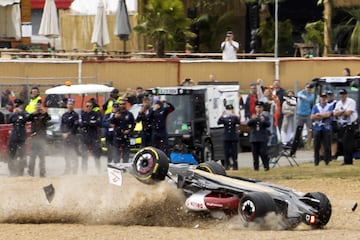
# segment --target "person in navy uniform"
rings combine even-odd
[[[267,143],[269,134],[267,129],[270,125],[270,120],[263,112],[264,103],[260,101],[256,101],[255,108],[256,114],[252,115],[250,120],[248,121],[247,125],[251,128],[250,133],[250,138],[249,140],[252,146],[253,164],[255,172],[259,170],[259,157],[260,155],[265,171],[269,171],[269,158],[267,150]]]
[[[115,114],[118,110],[119,104],[118,102],[114,102],[110,113],[105,114],[102,120],[103,133],[103,137],[105,137],[105,142],[107,150],[107,157],[108,163],[111,163],[113,161],[114,149],[114,129],[110,124],[111,119],[113,118]]]
[[[152,134],[151,138],[152,146],[157,148],[161,150],[166,154],[169,156],[168,139],[168,135],[166,127],[166,120],[168,115],[175,110],[175,107],[164,99],[156,101],[149,113],[149,118],[151,119],[152,123]]]
[[[110,126],[114,128],[114,162],[119,164],[121,156],[123,160],[123,163],[127,163],[129,161],[130,147],[130,139],[129,135],[133,130],[135,126],[135,121],[134,117],[132,113],[126,109],[126,103],[123,99],[119,103],[119,108],[112,119],[110,121]]]
[[[25,147],[25,143],[27,136],[26,132],[27,114],[24,109],[24,102],[20,99],[15,99],[15,107],[13,113],[11,113],[9,117],[9,122],[13,125],[10,133],[8,149],[9,160],[8,165],[10,176],[23,176],[26,164]]]
[[[93,100],[88,100],[85,104],[85,109],[81,113],[81,120],[79,126],[80,131],[81,135],[81,158],[82,156],[81,168],[83,173],[87,173],[88,167],[88,160],[89,152],[93,153],[95,160],[95,166],[99,173],[101,169],[100,158],[101,154],[100,139],[100,129],[102,121],[101,115],[99,111],[94,111],[93,108],[96,107]]]
[[[238,170],[237,156],[238,154],[237,148],[238,142],[239,133],[238,132],[238,126],[240,125],[240,121],[239,116],[235,115],[233,105],[226,105],[225,110],[222,115],[218,120],[218,124],[223,124],[224,126],[223,138],[224,158],[223,164],[226,170],[230,170],[230,158],[232,159],[233,165],[232,163],[233,170]]]
[[[64,147],[65,169],[64,174],[77,174],[79,162],[78,161],[78,144],[77,137],[79,122],[79,114],[74,111],[74,105],[75,101],[71,98],[67,98],[67,111],[62,115],[60,128],[61,130],[64,142]]]
[[[149,116],[150,108],[150,100],[148,97],[144,97],[141,109],[138,114],[137,119],[136,117],[136,122],[141,122],[142,124],[141,139],[142,137],[142,147],[151,146],[151,141],[152,125],[152,121]]]
[[[333,105],[327,102],[327,96],[326,92],[320,94],[320,98],[319,103],[315,104],[312,109],[311,118],[313,122],[313,127],[314,149],[314,162],[315,166],[318,166],[320,161],[320,149],[322,145],[324,149],[324,161],[327,166],[331,160],[331,141],[332,123],[331,125],[332,120],[331,118],[333,110]]]
[[[29,158],[28,172],[30,176],[34,176],[36,156],[40,157],[39,158],[39,167],[40,177],[46,177],[46,166],[45,161],[46,149],[45,151],[46,143],[46,131],[48,123],[51,119],[50,115],[41,108],[42,101],[40,99],[35,106],[35,111],[29,115],[28,119],[31,123],[31,139],[30,143],[31,145],[30,160]]]

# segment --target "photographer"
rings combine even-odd
[[[234,38],[232,31],[228,31],[226,34],[226,36],[225,40],[221,43],[222,57],[223,60],[235,60],[237,59],[237,55],[236,55],[239,48],[239,43],[233,40],[233,36]]]
[[[9,118],[9,122],[13,125],[11,130],[8,148],[9,158],[8,166],[11,176],[23,176],[24,172],[24,169],[26,165],[25,146],[25,142],[27,137],[26,132],[27,113],[24,110],[24,102],[20,99],[15,99],[15,107],[13,112]]]

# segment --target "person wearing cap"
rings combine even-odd
[[[303,90],[297,92],[296,96],[298,100],[297,103],[297,112],[296,110],[297,117],[297,126],[302,126],[305,124],[307,131],[307,136],[306,147],[310,149],[312,138],[312,122],[310,117],[315,98],[313,92],[312,94],[313,85],[308,83]]]
[[[79,161],[78,160],[78,142],[77,135],[79,124],[79,114],[74,111],[74,105],[75,101],[71,98],[67,98],[67,111],[62,115],[61,120],[60,128],[64,142],[64,147],[65,169],[64,174],[77,174],[78,170]]]
[[[28,173],[30,176],[34,176],[35,170],[35,166],[36,158],[39,157],[39,171],[40,177],[46,177],[46,165],[45,161],[46,149],[45,150],[46,144],[46,131],[48,124],[51,119],[50,115],[42,109],[42,101],[38,101],[35,107],[35,111],[28,116],[28,119],[31,123],[31,133],[30,144],[31,148],[29,161],[28,168]]]
[[[114,117],[110,119],[110,127],[114,128],[114,155],[113,157],[114,163],[120,163],[121,156],[124,164],[129,162],[130,148],[130,134],[133,130],[135,126],[135,121],[134,117],[132,113],[126,109],[126,104],[125,100],[120,100],[118,111],[114,115]]]
[[[233,163],[232,166],[233,170],[238,170],[237,156],[238,154],[237,148],[239,135],[238,130],[238,126],[240,125],[240,121],[239,116],[236,115],[234,111],[233,105],[230,104],[225,106],[225,110],[218,120],[217,124],[224,125],[224,131],[222,136],[223,140],[224,157],[223,164],[226,170],[230,170],[230,157]]]
[[[10,114],[9,119],[9,123],[13,125],[10,133],[8,147],[8,152],[9,158],[8,165],[10,176],[23,176],[26,163],[25,146],[25,142],[27,138],[26,129],[26,124],[28,120],[27,114],[24,110],[24,102],[20,99],[14,99],[15,106],[14,111]]]
[[[41,100],[40,91],[38,87],[32,87],[30,92],[31,96],[29,102],[26,106],[25,111],[30,114],[31,112],[32,114],[35,110],[35,107],[39,100]]]
[[[233,33],[232,31],[228,31],[226,34],[226,36],[225,40],[221,43],[222,57],[223,60],[236,60],[237,58],[237,52],[239,48],[239,43],[236,41],[234,41]]]
[[[343,153],[344,157],[344,165],[349,165],[353,164],[353,144],[355,140],[354,138],[355,126],[356,121],[358,117],[358,113],[356,109],[356,102],[352,98],[348,97],[348,93],[346,89],[340,89],[339,92],[340,99],[336,103],[334,111],[334,116],[337,117],[338,127],[338,138],[342,146]]]
[[[166,127],[166,120],[168,115],[175,110],[175,107],[164,99],[162,99],[155,102],[149,112],[149,118],[152,123],[152,134],[151,138],[152,146],[158,148],[164,152],[169,156],[170,155],[168,143],[168,135]]]
[[[257,100],[255,110],[256,108],[256,114],[252,115],[251,119],[249,120],[247,124],[250,128],[250,138],[249,140],[252,146],[253,166],[255,171],[259,171],[259,156],[261,158],[265,171],[269,171],[269,158],[267,149],[268,137],[268,129],[267,129],[270,125],[270,121],[267,115],[263,113],[264,103]]]
[[[104,114],[108,114],[112,112],[112,106],[114,102],[118,102],[122,99],[121,98],[119,95],[119,90],[115,88],[111,91],[109,99],[104,103],[102,107]]]
[[[102,120],[102,140],[104,137],[105,146],[107,155],[107,159],[108,163],[111,163],[113,161],[114,151],[114,129],[110,124],[111,119],[113,118],[119,107],[119,103],[118,102],[114,102],[112,106],[112,112],[104,115],[103,119]]]
[[[313,122],[313,127],[314,149],[314,162],[315,166],[318,166],[320,161],[320,149],[322,145],[324,149],[324,161],[327,166],[331,160],[331,135],[332,129],[331,118],[333,110],[333,106],[327,102],[327,96],[326,92],[320,93],[320,98],[319,103],[315,104],[312,109],[311,115],[310,117]]]
[[[101,168],[100,160],[101,152],[100,141],[100,137],[99,132],[100,134],[101,120],[101,116],[100,112],[94,110],[94,101],[90,99],[85,104],[85,109],[81,113],[81,120],[79,124],[79,128],[81,135],[81,159],[82,157],[81,165],[81,169],[83,173],[87,173],[88,167],[88,157],[90,151],[94,156],[96,169],[100,172]]]

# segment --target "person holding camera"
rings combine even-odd
[[[256,105],[255,109],[256,113],[253,115],[251,117],[247,124],[250,128],[250,138],[249,140],[252,146],[253,164],[255,172],[259,170],[259,156],[261,158],[265,171],[269,171],[269,158],[267,150],[267,144],[269,135],[268,130],[269,125],[270,127],[270,121],[267,115],[263,113],[264,107],[264,103],[258,100],[255,105]]]
[[[237,55],[236,55],[239,48],[239,43],[232,38],[234,38],[233,33],[232,31],[228,31],[226,34],[226,36],[225,40],[221,43],[222,57],[223,60],[235,60],[237,59]]]
[[[327,93],[321,93],[319,102],[313,106],[312,111],[310,117],[313,122],[313,128],[314,150],[314,162],[315,166],[318,166],[320,161],[320,152],[321,144],[324,148],[324,161],[327,166],[331,160],[331,144],[332,120],[331,118],[333,110],[333,105],[327,103]]]

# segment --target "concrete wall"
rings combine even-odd
[[[254,61],[248,60],[240,60],[236,62],[227,62],[211,60],[207,61],[200,60],[196,61],[181,60],[175,59],[147,59],[125,60],[85,61],[74,61],[70,62],[64,61],[59,62],[55,60],[48,62],[44,58],[43,61],[33,60],[0,60],[0,81],[1,85],[26,83],[35,84],[61,84],[70,79],[73,82],[77,83],[79,74],[82,76],[82,82],[97,82],[101,83],[112,82],[114,86],[122,90],[139,86],[146,88],[157,86],[169,86],[178,85],[184,78],[190,77],[194,82],[207,81],[210,73],[215,74],[219,81],[239,81],[242,91],[247,91],[250,84],[260,78],[264,79],[265,85],[271,85],[275,77],[275,61],[266,59]],[[286,89],[298,89],[303,87],[307,82],[316,77],[327,76],[341,76],[343,67],[349,67],[355,76],[360,70],[360,58],[316,58],[312,59],[292,58],[282,58],[279,62],[279,78],[282,86]]]

